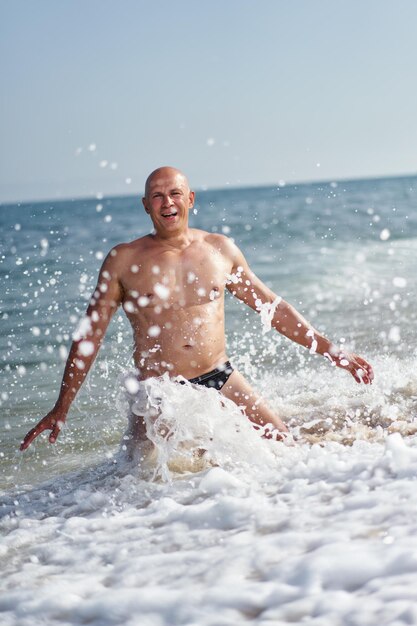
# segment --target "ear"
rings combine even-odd
[[[189,208],[192,208],[194,205],[195,196],[195,192],[194,191],[190,191],[189,196],[189,201],[190,205]]]
[[[147,206],[146,196],[142,198],[142,203],[145,209],[146,213],[148,213],[149,215],[150,212]]]

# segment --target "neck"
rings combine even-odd
[[[181,249],[187,247],[192,242],[193,238],[190,230],[187,226],[186,230],[182,230],[181,232],[175,232],[171,233],[156,231],[153,235],[154,240],[159,241],[174,248]]]

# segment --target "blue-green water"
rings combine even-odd
[[[294,428],[299,429],[305,421],[337,415],[330,429],[336,438],[350,420],[352,437],[371,436],[360,427],[371,427],[373,434],[383,432],[398,420],[403,430],[413,432],[417,390],[415,362],[416,328],[417,177],[198,192],[192,226],[233,236],[255,272],[279,294],[297,307],[313,324],[335,341],[342,341],[375,364],[376,380],[372,393],[354,384],[344,372],[336,372],[318,357],[312,357],[276,334],[262,335],[260,321],[254,313],[228,297],[227,304],[228,343],[231,356]],[[118,197],[0,206],[1,244],[0,275],[0,365],[2,374],[0,483],[8,487],[88,464],[92,458],[111,456],[126,425],[123,409],[118,403],[120,374],[131,365],[131,333],[122,313],[116,314],[96,365],[71,411],[66,431],[54,449],[40,439],[25,456],[16,451],[25,432],[52,407],[57,394],[72,333],[88,302],[102,258],[114,244],[139,237],[150,231],[150,223],[138,197]],[[337,409],[327,403],[338,397]]]

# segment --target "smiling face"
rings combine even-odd
[[[145,195],[142,201],[146,211],[151,217],[155,229],[158,235],[165,237],[179,234],[186,231],[188,227],[188,219],[189,209],[194,205],[194,192],[190,191],[189,185],[187,179],[179,170],[169,167],[163,167],[154,171],[148,178],[146,182]]]

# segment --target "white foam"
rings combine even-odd
[[[283,298],[277,296],[275,300],[271,303],[264,303],[260,300],[256,300],[256,305],[257,309],[260,313],[261,320],[262,326],[262,333],[264,334],[268,332],[271,328],[271,323],[277,307]]]
[[[389,429],[410,411],[417,391],[415,367],[389,358],[376,360],[377,379],[371,389],[356,384],[344,371],[326,366],[303,377],[303,389],[298,375],[261,379],[272,403],[299,433],[300,442],[293,446],[262,440],[232,402],[222,402],[214,390],[173,383],[165,378],[147,381],[147,426],[157,452],[128,464],[121,453],[92,468],[63,475],[39,486],[15,489],[3,494],[0,501],[3,561],[0,609],[4,626],[65,623],[120,624],[154,626],[188,625],[317,623],[323,626],[338,624],[413,624],[417,615],[416,595],[417,555],[415,477],[417,473],[417,436],[406,437]]]
[[[184,471],[195,465],[198,467],[216,465],[228,468],[231,464],[248,465],[252,471],[255,466],[273,461],[274,457],[250,423],[237,406],[214,390],[199,386],[192,385],[183,379],[184,384],[173,383],[166,374],[162,377],[149,379],[143,382],[139,395],[145,393],[147,399],[144,404],[142,396],[132,410],[137,414],[145,414],[148,439],[154,444],[157,458],[155,473],[167,480],[171,478],[170,466],[179,471]]]
[[[1,524],[4,535],[2,550],[5,557],[2,580],[5,591],[0,600],[4,626],[37,623],[52,624],[58,621],[94,624],[134,624],[139,616],[141,624],[197,624],[201,625],[251,623],[303,623],[313,615],[318,623],[329,626],[339,623],[393,623],[395,617],[416,615],[415,578],[417,571],[415,520],[415,474],[417,470],[417,440],[405,443],[399,435],[389,437],[386,446],[362,441],[348,447],[329,442],[324,446],[279,447],[273,466],[267,462],[263,472],[252,470],[230,454],[225,467],[214,467],[176,477],[169,483],[147,482],[110,464],[85,472],[71,475],[32,490],[3,497],[3,509],[9,509]],[[270,458],[268,442],[264,442],[266,455]],[[55,584],[51,594],[51,576]]]

